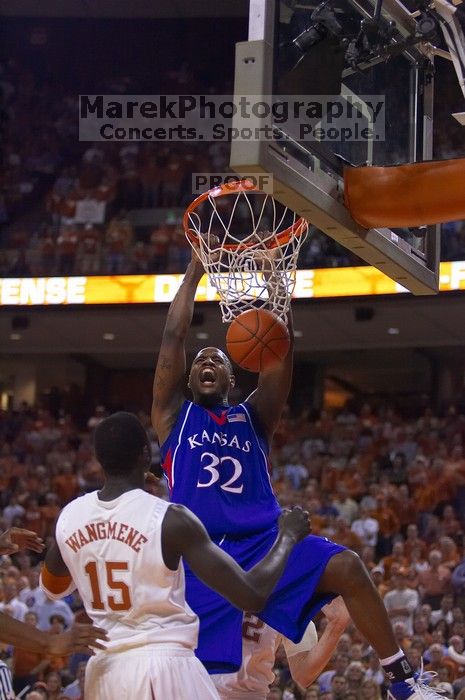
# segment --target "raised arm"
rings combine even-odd
[[[257,389],[246,400],[253,405],[262,426],[270,443],[278,424],[289,394],[291,386],[293,367],[293,357],[294,339],[292,313],[289,309],[288,316],[288,327],[290,338],[290,347],[287,355],[282,361],[271,368],[260,373]]]
[[[284,640],[284,646],[288,660],[292,678],[304,687],[308,687],[317,678],[327,665],[335,651],[341,635],[349,622],[350,617],[346,607],[341,597],[337,597],[329,604],[323,607],[322,611],[327,616],[327,624],[319,641],[315,642],[316,632],[311,622],[300,644],[294,644],[288,640]]]
[[[185,340],[192,321],[195,294],[199,282],[204,272],[201,262],[193,251],[192,259],[189,264],[183,281],[171,304],[168,312],[153,383],[152,423],[160,444],[164,443],[175,422],[183,401],[183,384],[186,369]]]
[[[164,519],[162,533],[164,563],[171,569],[176,570],[181,555],[196,575],[208,586],[222,595],[238,608],[252,612],[262,609],[280,577],[294,545],[309,533],[310,527],[307,513],[298,508],[283,514],[280,519],[280,529],[279,534],[272,548],[262,560],[246,573],[234,560],[211,541],[204,527],[197,517],[187,509],[179,505],[171,505]]]
[[[13,527],[0,534],[0,555],[10,555],[26,549],[40,553],[44,550],[45,546],[42,539],[39,537],[32,531],[20,528]]]

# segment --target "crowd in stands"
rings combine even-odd
[[[0,180],[0,253],[0,276],[32,276],[112,274],[139,274],[182,271],[185,267],[188,246],[180,225],[181,211],[192,198],[192,173],[225,172],[229,151],[228,144],[216,143],[208,145],[177,143],[164,144],[146,143],[97,143],[79,142],[77,131],[77,97],[53,92],[54,86],[47,83],[40,89],[31,72],[21,70],[12,62],[0,75],[0,87],[6,99],[5,149],[3,155],[5,166]],[[163,210],[158,225],[134,226],[128,212],[146,208]],[[27,120],[33,118],[35,127],[32,132],[27,127]],[[171,78],[175,84],[181,77],[174,72]]]
[[[294,417],[289,410],[283,416],[272,447],[273,484],[282,505],[300,504],[311,512],[313,532],[353,548],[362,557],[382,597],[397,637],[415,670],[428,674],[431,684],[444,691],[444,698],[465,698],[465,551],[464,547],[465,479],[465,415],[452,407],[440,418],[427,409],[418,419],[405,419],[393,409],[373,409],[366,404],[356,411],[345,409],[337,413],[323,411],[316,418],[304,412]],[[92,431],[107,412],[99,406],[85,424],[78,425],[69,413],[24,407],[0,414],[0,527],[23,526],[50,541],[60,508],[78,495],[99,488],[103,477],[92,451]],[[308,690],[301,689],[291,680],[284,653],[279,652],[276,661],[276,678],[268,698],[276,700],[378,700],[385,697],[384,678],[375,655],[354,627],[347,628],[328,667]],[[0,559],[0,610],[54,635],[73,621],[86,619],[81,602],[75,594],[62,602],[49,602],[38,587],[39,555],[22,553]],[[86,657],[78,654],[62,659],[28,654],[4,645],[1,658],[12,669],[16,693],[30,686],[25,696],[28,700],[83,698],[82,680]],[[160,452],[147,415],[139,413],[152,443],[154,468],[159,466]],[[164,480],[146,487],[163,498],[168,498]],[[321,634],[324,624],[324,617],[316,623]]]
[[[121,274],[148,274],[162,272],[183,272],[188,251],[180,223],[183,209],[193,198],[192,173],[223,173],[228,170],[229,144],[224,142],[114,142],[92,143],[79,140],[77,117],[77,93],[71,93],[50,80],[39,79],[30,68],[26,70],[16,59],[0,64],[0,92],[3,98],[3,161],[0,176],[0,276],[27,276]],[[333,267],[361,264],[360,259],[312,226],[311,235],[301,254],[299,268]],[[459,138],[443,99],[440,113],[450,128],[435,128],[435,158],[455,157],[463,153],[461,133]],[[459,260],[465,258],[465,223],[455,222],[444,226],[441,260]],[[184,65],[166,72],[170,83],[164,86],[167,95],[205,89]],[[134,78],[121,79],[101,85],[101,92],[138,94],[139,90]],[[158,210],[157,224],[134,225],[131,213],[142,209]],[[222,94],[226,89],[209,86],[209,90]],[[440,77],[445,90],[453,89]]]

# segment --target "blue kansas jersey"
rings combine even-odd
[[[183,504],[195,513],[204,524],[212,538],[220,538],[224,536],[242,536],[269,529],[276,521],[281,510],[271,488],[268,460],[268,445],[253,415],[253,408],[247,403],[232,407],[219,406],[209,409],[185,400],[173,429],[161,449],[164,470],[170,486],[170,497],[173,502]]]

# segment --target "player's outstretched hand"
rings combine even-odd
[[[291,510],[284,509],[279,520],[279,528],[281,533],[285,533],[293,537],[297,543],[298,542],[311,533],[311,525],[309,513],[298,506],[294,506]]]
[[[66,632],[55,635],[50,635],[49,646],[49,654],[60,656],[65,656],[78,651],[89,652],[93,653],[95,649],[105,649],[105,645],[100,642],[104,641],[108,641],[107,632],[102,629],[91,625],[75,624]]]
[[[337,625],[343,631],[349,623],[351,618],[344,601],[340,595],[322,608],[322,611],[330,624]]]
[[[42,539],[39,537],[32,531],[20,528],[13,527],[0,534],[0,555],[10,555],[22,550],[27,549],[40,553],[44,550],[45,546]]]

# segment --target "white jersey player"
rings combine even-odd
[[[264,560],[246,574],[234,561],[213,544],[199,520],[184,507],[170,504],[143,491],[144,473],[150,462],[150,452],[146,432],[136,416],[126,413],[117,413],[101,422],[94,433],[95,451],[105,473],[105,485],[101,491],[88,494],[70,503],[63,509],[56,526],[56,544],[48,551],[41,577],[42,587],[51,598],[61,598],[77,588],[89,617],[107,632],[109,641],[105,650],[97,652],[86,667],[85,696],[94,700],[218,700],[218,695],[206,671],[194,654],[198,631],[198,619],[185,601],[183,557],[200,578],[239,607],[260,609],[276,584],[294,544],[309,532],[308,515],[298,508],[282,516],[279,535],[273,548]]]
[[[285,638],[254,615],[246,612],[243,621],[243,661],[240,671],[234,674],[220,674],[211,676],[222,700],[266,700],[269,688],[274,679],[273,669],[278,648],[282,642],[286,654],[293,679],[304,687],[309,686],[325,668],[336,648],[340,637],[349,622],[349,615],[342,598],[338,597],[322,609],[327,618],[327,624],[319,641],[314,623],[310,622],[301,642],[296,644]]]

